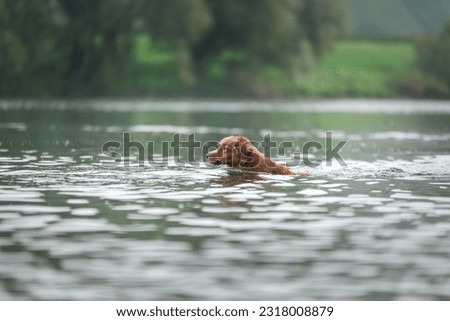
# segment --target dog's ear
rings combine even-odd
[[[255,167],[259,160],[259,158],[256,147],[254,146],[250,143],[245,143],[241,145],[241,152],[242,156],[241,157],[240,166],[248,168],[252,168]]]
[[[256,153],[256,147],[254,147],[251,143],[247,143],[247,142],[241,145],[241,151],[244,156],[251,156]]]

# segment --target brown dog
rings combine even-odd
[[[229,136],[220,141],[216,150],[209,152],[206,156],[211,163],[217,165],[225,164],[231,167],[238,168],[244,170],[282,175],[294,175],[309,176],[305,173],[295,173],[285,166],[277,164],[269,158],[267,158],[254,146],[251,143],[246,137],[240,136]]]

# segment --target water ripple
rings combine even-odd
[[[113,102],[95,101],[91,102],[53,102],[41,110],[29,103],[0,102],[1,119],[0,130],[0,299],[9,300],[269,300],[341,300],[402,300],[407,299],[450,300],[449,250],[450,246],[450,171],[448,111],[443,112],[445,102],[437,103],[427,112],[408,101],[386,107],[381,103],[334,103],[353,112],[345,114],[331,103],[274,103],[248,103],[219,102],[181,103]],[[99,148],[104,141],[118,138],[123,131],[132,131],[137,139],[161,139],[169,134],[197,132],[201,140],[214,140],[230,134],[242,134],[257,137],[270,132],[276,137],[301,143],[308,139],[323,141],[325,128],[333,128],[336,139],[350,140],[343,153],[347,166],[323,163],[315,167],[295,166],[294,170],[311,173],[306,177],[248,173],[223,167],[210,167],[203,163],[177,166],[174,157],[158,156],[159,165],[137,164],[137,155],[130,155],[130,166],[105,166]],[[372,113],[383,109],[397,127],[386,124],[385,118]],[[432,125],[419,122],[421,114],[432,119]],[[37,117],[26,117],[15,111],[23,109]],[[336,111],[332,114],[316,112],[321,109]],[[193,108],[192,114],[183,111],[187,105]],[[33,119],[48,119],[45,126]],[[155,120],[153,110],[161,110]],[[56,118],[47,117],[50,109]]]

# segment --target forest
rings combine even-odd
[[[450,27],[437,35],[431,35],[414,43],[410,41],[394,45],[392,56],[385,53],[390,43],[340,42],[348,36],[351,20],[346,1],[340,0],[227,0],[180,0],[172,1],[150,0],[0,0],[0,97],[44,97],[147,96],[175,97],[179,96],[250,97],[331,96],[394,96],[399,95],[445,97],[449,95],[449,62],[445,57],[450,40]],[[434,59],[435,54],[440,54],[441,58]]]

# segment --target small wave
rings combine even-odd
[[[392,160],[394,161],[380,160],[371,162],[356,160],[350,160],[346,161],[346,166],[342,166],[335,162],[330,165],[322,164],[317,167],[300,167],[295,169],[299,171],[305,171],[315,176],[340,177],[347,177],[351,178],[362,177],[382,178],[389,177],[435,177],[450,176],[450,155],[436,155],[434,156],[423,156],[410,161],[406,160]]]

